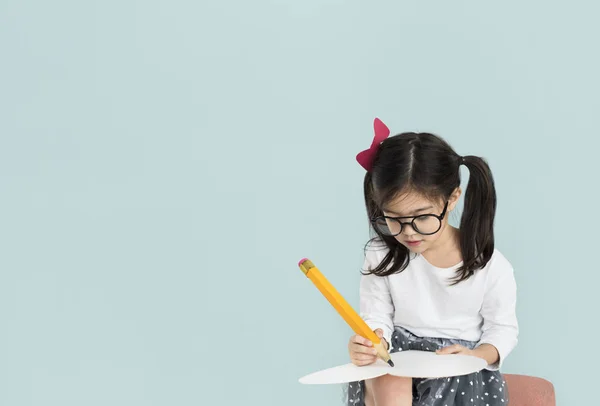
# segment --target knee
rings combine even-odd
[[[385,389],[387,391],[393,391],[391,390],[400,391],[405,391],[408,389],[412,391],[412,379],[410,378],[401,377],[390,375],[383,375],[372,380],[375,388]]]
[[[412,401],[412,379],[388,375],[385,375],[365,381],[367,396],[373,405],[377,406],[388,405],[406,404],[410,405]]]

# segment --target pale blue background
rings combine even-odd
[[[486,156],[493,168],[498,188],[497,246],[515,266],[519,289],[520,344],[506,363],[504,371],[542,376],[556,383],[559,405],[595,402],[597,389],[597,322],[599,267],[595,253],[598,227],[598,110],[600,106],[597,6],[593,1],[554,2],[380,2],[317,0],[296,1],[1,1],[0,11],[0,406],[192,405],[340,405],[341,387],[301,386],[296,379],[307,373],[347,361],[346,343],[351,332],[297,268],[297,261],[308,255],[353,305],[357,305],[359,272],[367,233],[362,197],[363,172],[353,157],[371,143],[373,117],[380,116],[393,131],[432,130],[447,138],[460,153]]]

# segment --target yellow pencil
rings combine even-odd
[[[321,292],[347,323],[353,330],[357,334],[371,341],[379,356],[383,360],[393,367],[394,364],[379,337],[368,326],[364,321],[333,286],[323,275],[315,265],[309,260],[305,258],[300,261],[298,265],[302,271],[313,283]]]

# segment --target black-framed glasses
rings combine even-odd
[[[448,203],[447,201],[441,215],[428,214],[413,216],[394,217],[386,216],[380,216],[376,217],[371,220],[373,227],[382,234],[388,236],[396,236],[402,233],[404,225],[410,225],[418,233],[424,235],[431,235],[437,233],[441,228],[443,220],[447,211]],[[402,219],[413,219],[408,222],[403,222]]]

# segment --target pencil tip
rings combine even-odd
[[[392,367],[394,367],[395,366],[392,360],[391,359],[387,361],[388,364]]]

